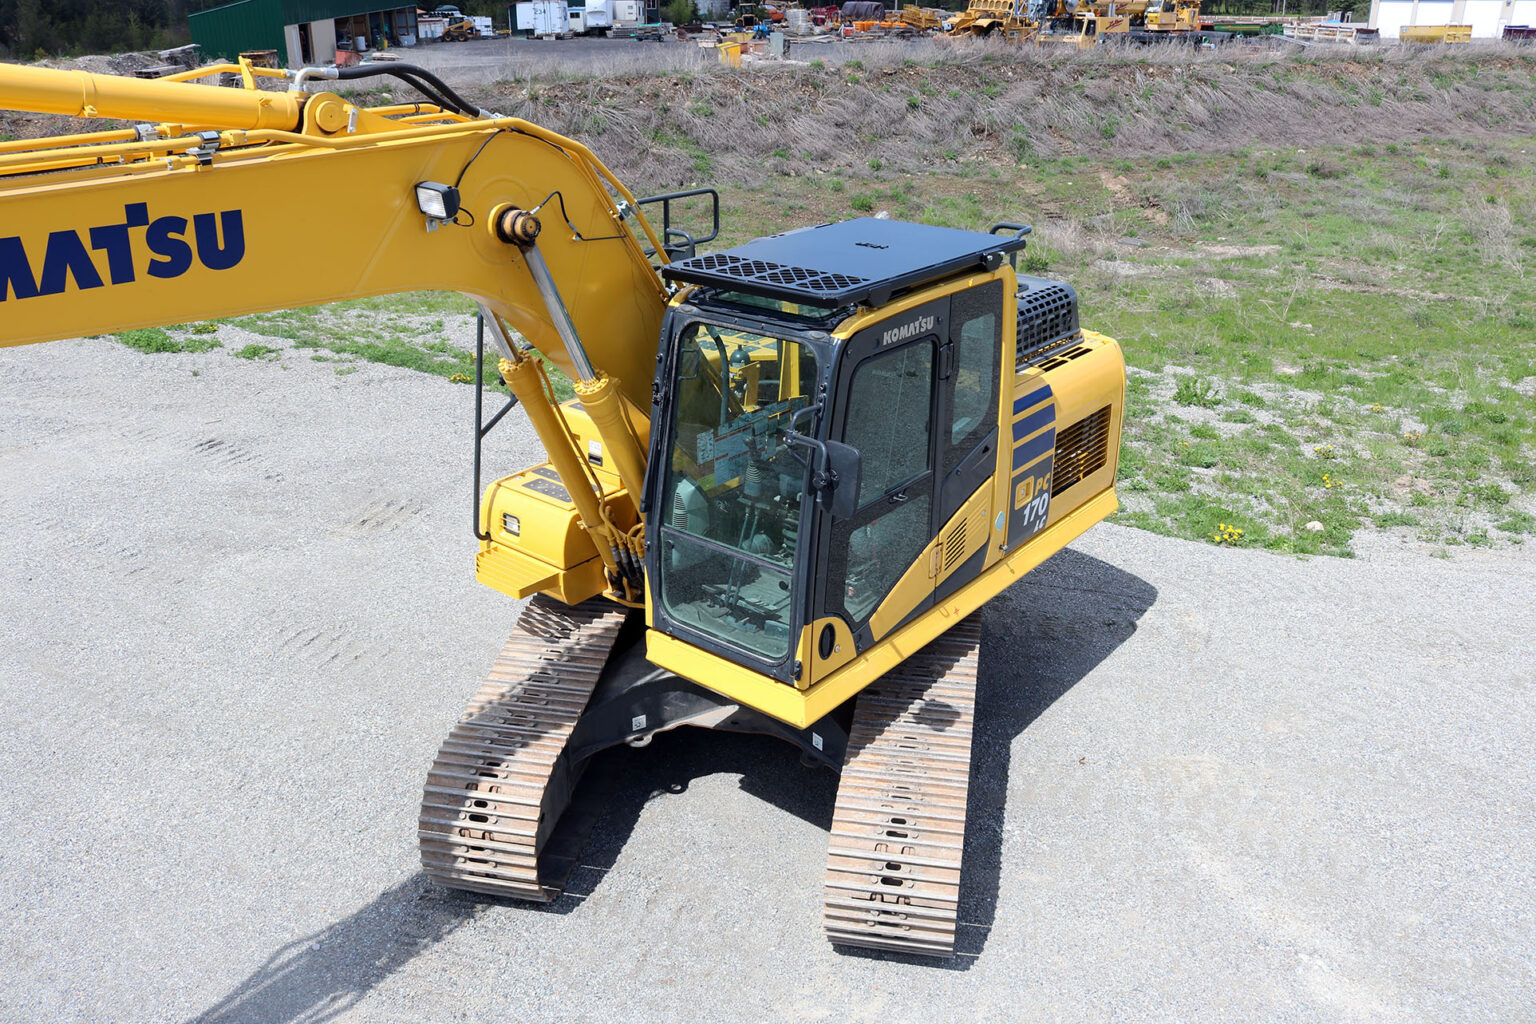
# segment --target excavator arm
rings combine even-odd
[[[502,373],[527,410],[603,567],[599,588],[631,604],[640,598],[639,543],[631,494],[638,494],[657,339],[668,291],[650,261],[665,252],[628,191],[583,145],[524,121],[474,109],[425,72],[400,65],[379,69],[423,88],[437,102],[363,108],[334,93],[260,90],[255,69],[242,65],[205,70],[241,73],[246,88],[224,88],[178,81],[146,81],[36,68],[0,66],[0,108],[134,122],[132,129],[0,144],[0,345],[12,345],[422,289],[459,291],[478,303],[503,356]],[[630,489],[622,495],[593,476],[539,369],[510,333],[515,332],[576,381],[593,428]],[[548,582],[521,563],[521,581]],[[296,76],[347,74],[311,69]]]
[[[542,207],[552,230],[537,241],[593,363],[617,379],[632,404],[648,407],[657,330],[667,293],[626,219],[654,249],[660,248],[629,193],[585,146],[517,118],[467,118],[416,104],[366,109],[333,94],[278,93],[7,66],[0,69],[0,108],[144,122],[124,132],[0,143],[0,273],[5,281],[3,346],[420,289],[458,290],[486,306],[573,377],[573,365],[518,248],[497,238],[492,214],[499,209]],[[419,181],[456,185],[462,212],[452,221],[434,224],[419,210],[414,187]]]

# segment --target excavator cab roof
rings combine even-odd
[[[877,307],[889,302],[896,293],[960,273],[995,269],[1008,254],[1025,248],[1025,239],[875,218],[861,218],[764,237],[735,248],[693,257],[663,266],[662,273],[667,279],[828,309],[860,304]]]

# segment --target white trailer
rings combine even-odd
[[[570,30],[573,35],[606,35],[612,27],[612,20],[608,0],[589,0],[584,6],[573,6],[569,8]]]
[[[613,28],[618,29],[630,29],[644,22],[644,4],[638,0],[611,0]]]
[[[526,0],[513,5],[513,30],[525,32],[536,38],[557,38],[571,32],[568,4],[563,0]]]

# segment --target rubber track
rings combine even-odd
[[[832,943],[943,957],[953,956],[964,842],[981,618],[976,612],[859,694],[832,822],[825,887],[824,930]]]
[[[549,855],[550,839],[576,781],[562,755],[565,743],[588,702],[626,615],[612,603],[598,599],[569,607],[540,594],[527,606],[483,685],[441,747],[425,784],[418,831],[423,868],[430,878],[454,888],[544,902],[559,897],[585,835],[558,856]]]

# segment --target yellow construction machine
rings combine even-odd
[[[0,65],[0,108],[111,120],[122,127],[0,144],[0,344],[13,345],[420,289],[459,290],[477,305],[501,375],[512,396],[475,434],[477,574],[482,583],[528,603],[488,679],[429,767],[418,832],[425,873],[447,886],[528,900],[554,900],[579,852],[583,827],[563,812],[594,753],[683,725],[774,734],[841,774],[825,881],[825,931],[834,943],[949,956],[957,918],[982,605],[1113,510],[1125,375],[1117,343],[1079,326],[1076,293],[1064,283],[1015,274],[1027,228],[1006,224],[986,234],[874,219],[819,225],[710,253],[695,250],[718,231],[719,202],[712,190],[636,199],[585,146],[525,121],[479,109],[422,69],[385,64],[287,72],[287,89],[257,89],[258,78],[286,73],[226,64],[153,81]],[[519,403],[549,460],[478,488],[481,447]],[[364,108],[316,84],[388,75],[420,91],[421,101]],[[711,229],[689,233],[673,208],[684,197],[712,204]],[[575,380],[576,400],[557,401],[547,363]],[[235,72],[247,88],[214,88],[188,79]],[[349,210],[345,241],[321,211]]]
[[[949,24],[949,33],[954,36],[970,36],[1000,39],[1010,42],[1026,42],[1039,31],[1039,23],[1029,18],[1026,12],[1029,0],[971,0],[965,10]]]
[[[1043,33],[1036,36],[1037,45],[1060,48],[1090,49],[1116,36],[1126,39],[1131,30],[1130,17],[1126,15],[1112,14],[1099,15],[1093,8],[1084,5],[1070,18],[1070,30]]]
[[[1149,32],[1174,33],[1185,33],[1197,31],[1200,27],[1200,0],[1149,0],[1143,15],[1143,28]]]
[[[941,8],[923,7],[908,5],[895,12],[895,16],[906,26],[919,32],[943,32],[944,21],[951,13]]]
[[[1038,36],[1038,41],[1046,45],[1069,46],[1086,49],[1107,41],[1150,43],[1197,31],[1200,26],[1200,0],[1030,0],[1029,15],[1051,28]]]
[[[469,18],[449,22],[444,28],[441,38],[446,42],[460,42],[467,41],[479,37],[479,31],[473,19]]]

